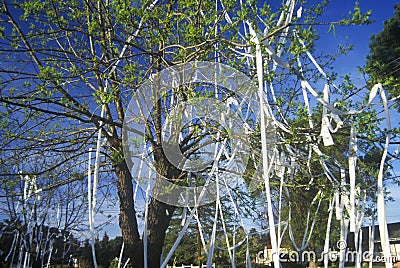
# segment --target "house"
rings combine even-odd
[[[397,223],[392,223],[387,225],[388,229],[390,248],[393,262],[400,261],[400,222]],[[379,230],[379,226],[375,224],[374,229],[374,256],[383,256],[382,250]],[[362,236],[362,252],[368,251],[369,247],[369,234],[370,226],[365,226],[361,228]],[[348,250],[355,250],[354,239],[354,233],[349,233],[347,239],[347,246]]]

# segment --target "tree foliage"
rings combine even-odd
[[[383,30],[377,34],[371,36],[371,40],[369,44],[370,53],[367,57],[366,71],[369,75],[372,83],[381,83],[386,86],[392,97],[398,97],[400,93],[400,18],[400,5],[394,5],[394,16],[385,22]]]
[[[119,210],[119,223],[124,241],[126,257],[131,257],[133,267],[143,267],[143,235],[138,223],[142,216],[137,202],[135,205],[133,178],[129,170],[129,161],[123,157],[122,127],[130,98],[149,76],[168,67],[197,60],[218,61],[236,68],[252,78],[256,77],[255,63],[245,55],[255,53],[255,44],[242,30],[250,24],[260,35],[266,70],[263,79],[275,89],[275,97],[266,89],[266,95],[277,119],[288,126],[289,133],[279,130],[277,146],[281,152],[290,153],[286,145],[290,145],[298,155],[296,174],[286,185],[299,189],[308,181],[317,177],[310,191],[301,195],[300,191],[294,197],[308,201],[318,188],[330,189],[327,179],[317,167],[321,156],[312,154],[308,156],[313,144],[322,148],[318,127],[309,126],[310,116],[304,106],[302,81],[307,80],[317,83],[325,77],[317,71],[307,53],[315,51],[314,41],[318,38],[318,16],[322,14],[326,1],[315,6],[307,5],[302,17],[293,17],[292,22],[287,24],[280,20],[280,14],[289,14],[289,6],[280,8],[255,1],[236,2],[224,1],[217,5],[212,1],[141,1],[132,3],[128,1],[32,1],[20,3],[2,2],[0,18],[2,22],[0,56],[2,63],[0,70],[1,134],[4,146],[0,148],[2,176],[8,178],[16,177],[19,171],[37,177],[39,185],[47,191],[85,178],[87,174],[87,156],[97,142],[97,132],[102,131],[99,187],[106,198],[118,194]],[[171,182],[189,183],[187,173],[169,163],[162,146],[162,132],[166,114],[174,108],[169,101],[171,96],[161,96],[161,100],[154,101],[151,115],[146,123],[145,141],[151,150],[157,172]],[[169,229],[177,208],[152,198],[148,208],[148,229],[143,231],[148,235],[148,267],[159,267],[165,239],[170,243],[169,231],[175,231],[173,226]],[[179,143],[182,153],[195,157],[201,148],[196,147],[200,140],[217,133],[224,137],[224,133],[210,124],[205,126],[193,121],[193,130],[204,126],[204,133],[194,131]],[[211,90],[199,95],[195,84],[173,89],[171,94],[182,100],[193,99],[211,94]],[[368,22],[368,14],[362,14],[357,5],[347,18],[332,24],[348,25]],[[260,128],[253,131],[254,150],[249,174],[253,174],[260,161]],[[336,57],[324,54],[316,57],[322,68],[328,67]],[[342,148],[347,141],[343,138],[336,141],[341,147],[333,152],[341,160],[349,155]],[[279,193],[279,179],[273,174],[271,181],[276,205]],[[287,62],[289,68],[277,68],[271,50]],[[343,84],[332,92],[342,97],[340,91],[350,92],[354,87]],[[353,105],[338,98],[336,107],[345,110]],[[230,91],[225,89],[217,97],[227,101]],[[7,197],[17,191],[10,181]],[[328,72],[328,84],[332,83],[336,75]],[[185,259],[190,260],[193,256],[182,251]],[[193,241],[194,231],[187,236],[187,241]],[[40,168],[31,167],[40,158]],[[347,118],[347,126],[355,123]],[[363,123],[375,120],[373,116]],[[70,173],[73,166],[78,172]],[[252,215],[253,205],[247,213]],[[312,168],[306,168],[309,160]]]

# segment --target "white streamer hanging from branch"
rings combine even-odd
[[[330,242],[329,244],[330,238],[331,224],[332,220],[334,207],[333,206],[335,202],[335,200],[336,199],[332,198],[329,203],[329,210],[328,208],[329,213],[327,223],[326,234],[325,238],[323,255],[324,257],[324,268],[328,268],[329,264],[329,248]]]
[[[354,126],[352,124],[350,131],[349,153],[350,155],[348,160],[349,168],[350,190],[350,209],[349,213],[350,219],[350,232],[355,232],[356,230],[356,222],[355,215],[356,217],[355,205],[355,201],[356,187],[355,189],[356,181],[356,173],[357,151],[357,138],[356,136],[357,134]]]
[[[386,261],[385,264],[386,268],[392,268],[391,256],[388,232],[386,218],[386,213],[384,195],[383,182],[385,162],[389,147],[390,139],[390,132],[391,128],[390,117],[387,102],[386,96],[381,84],[376,84],[371,91],[378,90],[380,91],[380,96],[382,100],[385,112],[386,120],[387,133],[386,134],[384,150],[382,156],[379,169],[377,184],[377,209],[379,228],[381,243],[382,250]]]
[[[321,130],[320,135],[323,139],[324,146],[330,146],[334,144],[332,137],[330,133],[330,127],[329,129],[330,124],[328,114],[327,115],[328,110],[324,105],[323,107],[323,112],[322,117]],[[329,85],[327,84],[325,84],[323,94],[324,94],[323,98],[325,102],[329,103]]]
[[[148,174],[149,178],[148,180],[148,184],[146,188],[145,203],[144,225],[143,239],[143,243],[144,263],[144,268],[147,268],[148,266],[147,256],[148,248],[148,236],[147,232],[148,220],[148,215],[150,199],[151,183],[150,185],[152,175],[151,168],[149,168]]]
[[[375,218],[374,216],[370,216],[369,225],[369,236],[368,234],[369,239],[368,243],[369,249],[369,253],[371,254],[374,252],[374,248],[375,232]],[[370,254],[369,263],[369,268],[373,268],[373,259],[372,255],[371,256]]]
[[[279,252],[275,228],[274,216],[272,208],[272,200],[270,187],[268,161],[266,133],[266,128],[265,115],[262,109],[260,116],[261,141],[262,147],[262,157],[263,177],[264,179],[266,196],[268,208],[268,219],[270,231],[270,237],[272,249],[272,255],[275,268],[280,268],[279,256]],[[256,63],[259,93],[259,97],[260,107],[264,107],[263,81],[263,61],[260,43],[256,33],[253,29],[250,23],[248,22],[249,31],[253,41],[256,45]]]

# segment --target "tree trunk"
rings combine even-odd
[[[175,209],[175,207],[158,201],[152,198],[149,205],[148,224],[148,231],[147,229],[148,237],[148,268],[159,268],[161,263],[160,264],[160,260],[162,253],[162,249],[164,245],[165,235],[170,223],[171,218]]]
[[[135,208],[134,206],[132,177],[130,172],[127,166],[125,160],[115,165],[115,170],[117,175],[118,181],[118,193],[120,204],[119,226],[120,226],[124,244],[124,256],[129,257],[131,261],[130,262],[134,268],[143,268],[143,249],[142,242],[139,235],[138,227]]]
[[[134,268],[143,268],[143,244],[139,234],[135,208],[133,198],[133,188],[132,177],[126,162],[123,161],[114,165],[118,180],[118,192],[120,203],[120,211],[119,224],[125,246],[124,252],[124,256],[129,257]],[[174,212],[175,207],[152,198],[149,205],[148,212],[148,225],[147,229],[148,239],[147,252],[148,268],[159,268],[166,232],[169,226],[171,218]],[[161,147],[155,149],[155,163],[158,174],[162,174],[167,178],[172,181],[182,175],[182,171],[175,168],[167,159]]]
[[[169,226],[171,218],[174,212],[176,207],[159,201],[156,199],[152,198],[149,205],[148,218],[148,227],[147,231],[148,237],[148,268],[160,268],[160,260],[164,243],[166,232]],[[164,187],[157,185],[159,181],[167,179],[173,182],[175,180],[182,175],[182,171],[178,169],[170,163],[165,155],[163,150],[160,145],[153,151],[155,164],[157,171],[157,176],[164,176],[155,182],[155,189],[153,189],[153,196],[157,196],[159,190],[160,190]],[[171,201],[176,197],[171,196]]]

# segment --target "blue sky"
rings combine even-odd
[[[318,49],[322,50],[331,51],[337,49],[337,43],[343,43],[347,40],[349,43],[354,45],[354,49],[347,55],[338,59],[334,64],[336,73],[352,73],[355,79],[358,73],[357,66],[364,66],[366,56],[369,52],[369,48],[368,46],[371,34],[378,34],[383,28],[384,22],[394,15],[394,5],[399,1],[391,0],[383,0],[379,1],[373,0],[361,0],[359,3],[361,10],[364,12],[372,10],[371,20],[376,21],[373,23],[368,25],[356,26],[336,27],[336,36],[327,32],[329,26],[320,26],[319,31],[322,37],[317,42]],[[333,0],[329,5],[325,13],[321,19],[321,21],[337,21],[342,17],[348,14],[348,11],[351,10],[354,5],[355,1],[341,0]]]
[[[394,16],[394,6],[399,1],[389,0],[383,0],[379,1],[369,0],[361,0],[359,3],[362,11],[372,10],[372,14],[371,19],[376,21],[369,25],[359,26],[337,27],[336,38],[332,33],[327,33],[328,26],[326,26],[326,30],[321,27],[320,31],[321,37],[317,44],[319,49],[323,49],[329,51],[335,49],[338,43],[347,41],[354,45],[354,49],[345,56],[343,56],[336,61],[334,65],[335,67],[334,71],[340,74],[350,73],[356,84],[356,86],[361,87],[365,85],[364,79],[358,72],[357,66],[361,66],[365,65],[366,56],[369,52],[369,43],[371,35],[379,33],[384,28],[384,21]],[[387,222],[400,222],[400,192],[397,185],[388,185],[389,190],[395,201],[387,204]],[[333,0],[324,16],[328,19],[333,20],[347,14],[348,10],[354,5],[354,1],[338,0]],[[400,121],[396,111],[391,113],[392,127],[399,127]],[[398,174],[400,167],[398,161],[396,161],[395,168]],[[369,92],[363,91],[364,94]]]

